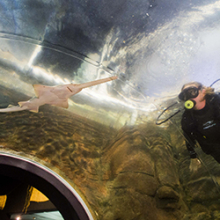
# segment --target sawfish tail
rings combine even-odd
[[[20,111],[27,110],[27,109],[26,105],[25,107],[15,106],[9,106],[8,108],[4,108],[0,109],[0,113],[9,112],[15,112]]]
[[[117,76],[114,76],[106,78],[93,81],[85,83],[79,84],[77,84],[77,87],[82,88],[82,89],[85,88],[100,84],[110,81],[114,80],[118,78]]]

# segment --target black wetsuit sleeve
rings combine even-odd
[[[187,132],[185,132],[183,131],[184,136],[186,140],[185,141],[187,149],[190,155],[190,158],[197,158],[197,154],[194,149],[195,145],[196,145],[196,141],[195,140],[192,136],[192,135]]]
[[[186,114],[183,114],[183,115],[181,123],[182,128],[185,139],[186,146],[191,158],[197,158],[197,154],[194,149],[196,144],[196,141],[193,135],[193,129],[194,125],[190,119]]]

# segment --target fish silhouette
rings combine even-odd
[[[35,91],[36,97],[27,101],[24,101],[18,102],[19,106],[9,106],[6,108],[0,109],[0,112],[12,112],[19,111],[28,110],[32,112],[38,113],[40,105],[41,106],[47,104],[64,108],[68,108],[68,98],[78,93],[83,89],[89,87],[103,83],[113,80],[117,79],[117,76],[113,76],[111,77],[110,77],[85,83],[79,84],[69,84],[54,86],[48,86],[37,84],[33,85]]]

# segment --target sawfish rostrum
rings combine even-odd
[[[68,108],[68,98],[80,92],[82,89],[93,86],[113,80],[117,79],[117,76],[113,76],[111,77],[110,77],[85,83],[79,84],[70,84],[54,86],[47,86],[38,84],[34,85],[33,86],[35,91],[36,97],[27,101],[22,101],[18,103],[20,105],[16,106],[9,106],[8,108],[0,109],[0,112],[11,112],[27,110],[37,113],[39,111],[39,107],[43,105],[47,104],[64,108]]]

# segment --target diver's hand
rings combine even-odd
[[[199,158],[195,158],[191,159],[191,160],[189,168],[191,172],[197,171],[199,167],[200,169],[201,165],[201,162],[197,159]]]

